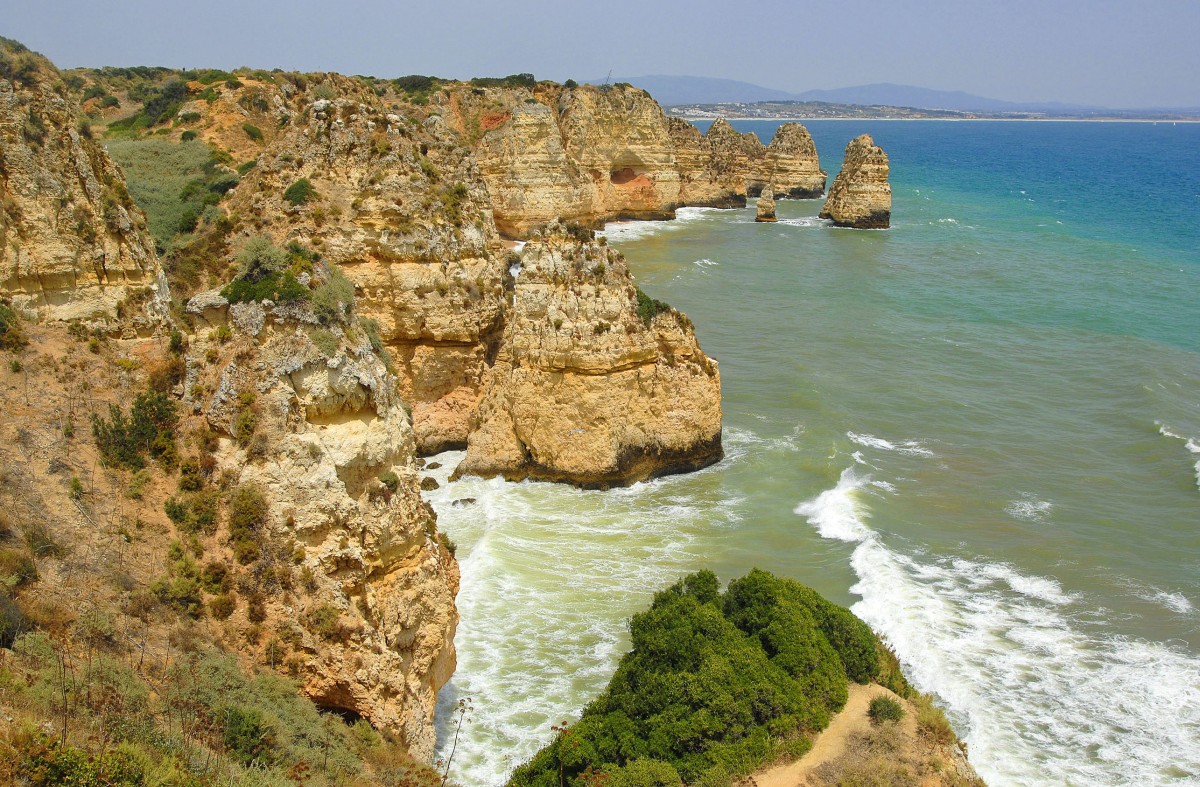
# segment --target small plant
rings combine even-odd
[[[196,131],[188,129],[182,132],[180,136],[181,142],[187,142],[192,141],[196,139],[198,135]]]
[[[301,178],[289,186],[285,191],[283,195],[284,200],[295,206],[303,205],[315,197],[316,193],[315,189],[311,183],[307,178]]]
[[[884,722],[897,722],[903,717],[905,712],[899,702],[885,695],[879,695],[871,700],[868,711],[868,716],[873,724],[878,725]]]
[[[23,366],[20,360],[15,358],[10,361],[9,366],[10,370],[14,373],[18,373],[23,370]]]
[[[264,138],[263,132],[256,126],[247,122],[242,125],[242,128],[246,135],[253,141],[258,142],[262,142]]]
[[[228,518],[229,530],[235,557],[240,564],[245,565],[255,562],[261,556],[261,548],[259,543],[260,531],[266,525],[269,508],[265,498],[256,486],[244,485],[237,488],[230,497]]]
[[[78,477],[73,475],[70,480],[69,485],[69,490],[71,498],[77,501],[81,499],[84,493],[84,488],[82,482]]]
[[[672,310],[670,305],[664,302],[653,299],[646,295],[639,287],[636,290],[638,316],[646,326],[650,325],[658,314]]]
[[[323,605],[307,614],[307,627],[319,636],[327,640],[339,638],[342,632],[339,620],[340,615],[337,609],[329,605]]]
[[[209,612],[216,620],[226,620],[232,615],[236,608],[236,602],[234,598],[231,594],[224,593],[216,596],[209,601]]]

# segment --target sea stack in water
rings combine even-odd
[[[871,136],[864,134],[851,141],[846,149],[843,165],[830,190],[829,195],[819,215],[840,226],[864,229],[880,229],[890,227],[891,191],[888,179],[889,165],[886,153],[874,143]]]
[[[776,209],[773,191],[769,184],[763,189],[757,201],[755,222],[777,222]]]
[[[554,222],[525,246],[497,359],[486,380],[482,401],[473,417],[466,456],[454,474],[568,482],[586,488],[618,487],[657,476],[700,469],[722,457],[720,384],[717,363],[703,353],[686,316],[636,289],[622,255],[591,238],[591,232]]]

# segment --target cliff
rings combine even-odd
[[[843,164],[832,186],[828,197],[819,215],[840,226],[864,229],[882,229],[890,226],[891,188],[888,179],[889,168],[887,154],[875,144],[869,135],[864,134],[851,141],[846,148]]]
[[[227,482],[262,493],[268,513],[260,525],[264,560],[282,553],[294,572],[304,575],[305,593],[267,605],[266,620],[292,626],[296,658],[290,669],[316,704],[363,717],[398,735],[415,757],[431,760],[434,743],[432,720],[438,690],[453,673],[458,569],[451,553],[437,532],[434,514],[421,499],[415,460],[415,436],[394,381],[356,319],[320,317],[305,300],[275,305],[253,301],[224,306],[220,294],[206,293],[193,298],[188,308],[208,330],[196,330],[188,347],[187,401],[217,438],[214,473],[229,473]],[[312,301],[323,302],[319,286]]]
[[[449,90],[443,105],[456,130],[471,145],[493,202],[496,226],[505,237],[523,238],[557,218],[595,228],[612,219],[671,219],[678,206],[741,207],[768,183],[785,198],[810,198],[822,195],[826,181],[810,136],[798,123],[782,125],[768,147],[753,134],[739,134],[725,120],[717,120],[705,135],[683,120],[668,118],[646,92],[625,85],[567,88],[541,82],[534,88],[478,88],[462,85]]]
[[[766,186],[757,198],[755,222],[766,222],[768,223],[777,221],[776,212],[776,206],[773,191],[770,186]]]
[[[573,231],[556,222],[526,245],[515,281],[512,305],[494,365],[488,374],[481,403],[472,423],[467,454],[455,473],[569,481],[580,486],[601,488],[704,467],[721,458],[720,381],[716,362],[703,355],[687,318],[661,302],[653,301],[635,288],[622,255],[581,231]]]
[[[230,209],[281,244],[302,243],[342,270],[354,284],[359,312],[377,322],[380,338],[394,357],[400,395],[412,405],[418,451],[429,453],[467,444],[467,420],[477,400],[492,337],[499,327],[508,262],[499,241],[486,188],[473,158],[439,116],[392,112],[376,95],[353,80],[333,75],[309,75],[309,91],[292,90],[292,124],[258,155],[257,164],[233,193]],[[300,182],[309,184],[304,198],[288,197],[288,189]],[[334,99],[314,99],[312,87],[324,85]]]
[[[8,296],[19,311],[55,319],[111,319],[132,303],[165,301],[165,292],[143,214],[131,200],[120,172],[81,122],[81,115],[53,64],[6,38],[0,42],[0,292]],[[155,320],[147,317],[129,330],[152,331]]]

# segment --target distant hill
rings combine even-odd
[[[1041,112],[1055,114],[1072,114],[1101,111],[1103,107],[1050,102],[1011,102],[973,95],[962,91],[947,91],[887,83],[880,83],[827,90],[811,90],[795,93],[734,80],[686,76],[648,75],[637,77],[612,77],[611,82],[628,82],[649,92],[663,106],[675,106],[689,104],[749,103],[769,101],[816,101],[836,104],[878,105],[969,112]],[[593,80],[591,84],[602,84],[605,80]]]

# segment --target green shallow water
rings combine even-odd
[[[709,565],[727,580],[757,566],[799,579],[859,613],[892,643],[921,689],[937,693],[989,784],[1172,783],[1200,778],[1200,271],[1194,210],[1200,200],[1200,178],[1171,160],[1200,139],[1199,131],[1103,124],[875,124],[869,129],[893,158],[894,227],[883,232],[840,231],[815,218],[820,203],[780,201],[777,225],[754,224],[752,211],[686,210],[676,222],[612,226],[608,241],[625,252],[642,289],[689,313],[705,350],[721,362],[727,459],[706,471],[605,493],[465,478],[431,493],[442,526],[458,542],[463,574],[458,672],[441,697],[443,709],[467,695],[477,707],[455,754],[454,775],[467,784],[497,784],[604,685],[625,645],[624,620],[678,575]],[[810,124],[828,170],[844,142],[870,124]]]

